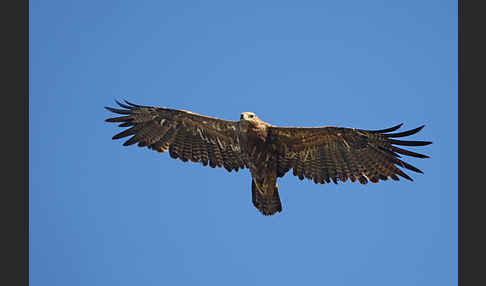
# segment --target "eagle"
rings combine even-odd
[[[277,180],[290,171],[301,180],[305,178],[319,184],[344,182],[348,181],[361,183],[385,181],[389,178],[396,181],[401,177],[413,182],[413,179],[398,167],[421,173],[419,169],[402,160],[399,154],[419,158],[428,158],[428,156],[398,147],[396,146],[424,146],[433,143],[428,141],[410,141],[394,139],[418,133],[425,125],[407,131],[392,133],[401,127],[403,123],[387,129],[373,130],[326,126],[318,127],[283,127],[275,126],[261,120],[252,112],[242,112],[239,121],[230,121],[194,113],[190,111],[160,107],[138,105],[127,101],[122,102],[114,100],[121,108],[104,107],[114,113],[123,115],[106,119],[105,122],[120,123],[119,126],[128,128],[112,137],[113,140],[131,136],[123,145],[127,146],[135,144],[163,153],[167,151],[171,158],[202,163],[202,166],[223,167],[229,172],[247,168],[251,175],[252,204],[266,217],[282,211]]]

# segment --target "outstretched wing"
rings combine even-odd
[[[409,136],[420,131],[424,126],[407,131],[396,133],[390,133],[400,128],[402,124],[390,128],[381,130],[365,130],[335,127],[300,128],[296,127],[270,127],[271,139],[275,145],[279,154],[278,163],[278,176],[282,177],[288,170],[293,169],[293,174],[301,179],[307,178],[321,184],[340,181],[344,182],[349,178],[353,183],[357,180],[364,185],[369,181],[376,183],[380,180],[386,180],[390,177],[394,180],[399,180],[398,175],[409,180],[414,181],[397,166],[422,174],[422,171],[400,159],[400,154],[420,158],[428,158],[428,156],[400,148],[394,145],[411,146],[423,146],[433,143],[426,141],[409,141],[397,140],[392,138]]]
[[[107,122],[121,122],[120,127],[131,127],[112,137],[118,139],[131,136],[123,145],[127,146],[137,143],[141,147],[145,146],[159,152],[164,152],[168,150],[171,157],[180,159],[184,162],[189,160],[193,162],[202,162],[203,166],[223,167],[229,171],[244,168],[244,162],[241,158],[238,138],[236,133],[237,127],[237,122],[224,120],[212,117],[204,116],[188,111],[138,105],[125,101],[126,104],[116,101],[123,109],[117,109],[109,107],[104,107],[108,110],[125,116],[106,119]]]

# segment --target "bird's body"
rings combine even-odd
[[[124,145],[138,144],[160,152],[168,151],[171,157],[185,161],[201,162],[204,166],[223,167],[229,171],[248,168],[252,177],[252,203],[263,215],[272,215],[282,210],[277,179],[292,169],[295,176],[312,180],[316,183],[344,182],[348,179],[364,184],[370,181],[375,183],[390,178],[398,181],[398,176],[413,180],[395,165],[417,172],[422,173],[419,169],[399,159],[401,154],[421,158],[429,157],[391,145],[422,146],[432,143],[425,141],[404,141],[391,138],[408,136],[419,132],[423,126],[405,132],[391,133],[399,128],[401,124],[391,128],[380,130],[366,130],[336,127],[276,127],[259,119],[254,113],[246,112],[242,113],[239,121],[229,121],[197,114],[182,110],[136,105],[128,102],[124,104],[117,102],[124,110],[106,107],[111,111],[125,116],[107,119],[108,122],[121,122],[120,127],[132,127],[112,137],[117,139],[133,135]]]
[[[238,136],[241,148],[242,157],[252,176],[252,200],[254,205],[265,215],[269,215],[282,210],[281,203],[279,198],[277,180],[277,164],[278,160],[276,147],[270,140],[269,132],[271,125],[260,120],[254,113],[245,112],[241,114],[239,125]]]

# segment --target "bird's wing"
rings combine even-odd
[[[340,181],[345,182],[348,178],[353,182],[357,180],[363,184],[369,181],[376,182],[390,178],[394,180],[399,180],[398,175],[409,180],[413,180],[397,166],[416,172],[423,173],[419,169],[403,161],[399,154],[420,158],[428,158],[428,156],[400,148],[396,146],[423,146],[433,143],[426,141],[408,141],[393,139],[408,136],[419,132],[424,126],[398,133],[390,133],[400,128],[402,124],[390,128],[381,130],[366,130],[336,127],[315,127],[311,128],[289,127],[270,127],[272,143],[277,147],[278,157],[278,176],[283,176],[288,170],[293,169],[293,174],[301,179],[306,178],[320,184]]]
[[[164,152],[168,150],[171,158],[178,158],[183,161],[202,162],[203,166],[223,167],[229,171],[237,171],[245,165],[240,155],[240,148],[237,133],[238,123],[198,114],[182,110],[137,105],[126,101],[123,103],[116,101],[123,109],[104,107],[108,110],[124,116],[106,119],[107,122],[121,123],[119,127],[130,127],[112,138],[119,139],[124,137],[131,136],[123,145],[127,146],[137,143],[141,147],[145,146],[159,152]]]

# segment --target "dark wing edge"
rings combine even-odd
[[[423,173],[420,169],[402,160],[402,155],[418,158],[429,158],[429,156],[394,146],[425,146],[433,143],[429,141],[416,141],[398,140],[393,138],[405,137],[418,133],[425,125],[407,131],[392,133],[400,128],[404,124],[400,124],[390,128],[379,130],[368,130],[334,127],[313,127],[309,128],[289,127],[271,127],[273,139],[279,153],[277,176],[281,177],[292,168],[293,174],[301,180],[305,178],[312,180],[316,183],[344,182],[348,179],[353,182],[358,181],[364,185],[369,181],[376,183],[381,180],[385,181],[389,178],[398,181],[400,176],[413,182],[413,179],[396,166],[419,173]]]
[[[245,165],[240,155],[240,148],[237,133],[237,122],[224,120],[213,117],[205,116],[183,110],[138,105],[127,101],[122,102],[114,100],[122,109],[104,107],[110,111],[124,116],[105,119],[106,122],[119,123],[119,127],[129,127],[111,138],[115,140],[131,136],[122,146],[128,146],[137,143],[139,147],[145,147],[162,153],[168,151],[171,158],[178,158],[183,161],[201,162],[203,166],[218,167],[223,167],[230,172],[234,170],[243,169]]]

